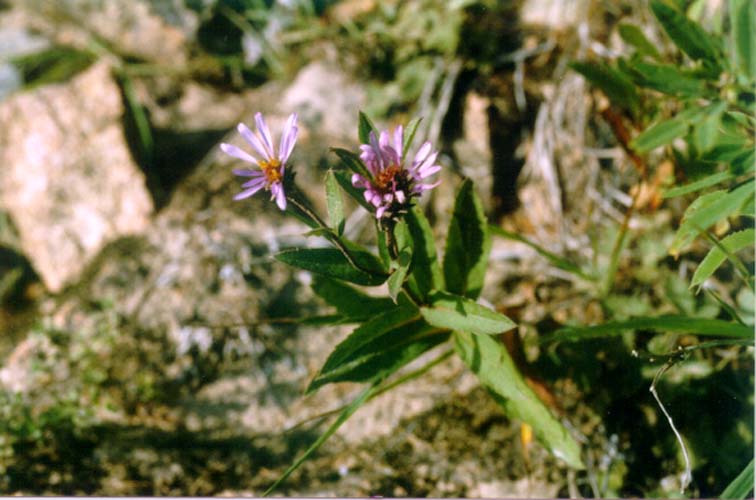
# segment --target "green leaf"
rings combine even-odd
[[[635,114],[639,107],[640,99],[635,87],[631,81],[622,73],[604,63],[589,63],[573,62],[569,65],[575,70],[582,74],[590,83],[602,90],[613,103],[626,109]]]
[[[717,246],[711,249],[704,259],[701,262],[693,276],[691,286],[700,285],[714,273],[725,260],[728,257],[726,252],[735,253],[749,246],[753,246],[756,233],[753,228],[750,228],[730,234],[720,241],[721,248]]]
[[[406,158],[409,149],[416,134],[418,126],[422,120],[422,118],[415,118],[408,123],[404,132],[404,136],[402,156],[404,158]]]
[[[719,498],[724,499],[730,499],[741,500],[747,497],[754,489],[754,458],[749,463],[741,472],[727,487],[722,493]]]
[[[331,148],[331,151],[336,154],[345,166],[354,173],[358,174],[367,179],[372,179],[372,175],[359,157],[359,156],[352,152],[341,148]]]
[[[345,171],[335,171],[334,174],[336,180],[344,191],[361,206],[370,212],[374,212],[375,208],[365,200],[363,191],[353,186],[351,182],[351,174]]]
[[[313,291],[331,306],[335,307],[339,313],[351,319],[369,318],[393,308],[394,304],[390,299],[379,297],[373,297],[363,293],[359,290],[340,281],[321,276],[316,275],[313,280],[312,287]]]
[[[739,143],[725,143],[721,142],[702,154],[700,157],[701,160],[719,163],[729,163],[733,161],[744,154],[752,151],[754,148],[744,141]]]
[[[375,273],[369,273],[354,267],[339,250],[332,248],[296,248],[282,251],[275,255],[275,259],[293,266],[326,276],[339,279],[360,285],[371,286],[376,286],[385,282],[387,276]],[[366,260],[377,259],[370,254],[362,255],[357,256]]]
[[[395,229],[395,234],[404,236],[402,237],[397,237],[398,249],[398,255],[396,259],[392,264],[394,269],[388,280],[388,288],[390,297],[396,302],[405,280],[412,262],[412,249],[411,242],[407,236],[409,231],[405,221],[399,221]]]
[[[753,0],[730,0],[729,5],[731,27],[732,27],[733,46],[735,54],[733,59],[737,62],[737,65],[743,75],[752,82],[756,76],[756,7]]]
[[[682,51],[694,60],[700,60],[714,69],[721,71],[721,66],[719,65],[720,55],[716,43],[712,38],[700,25],[689,19],[681,12],[660,0],[653,0],[650,4],[651,9],[669,37],[678,47]]]
[[[623,23],[619,25],[619,34],[624,41],[635,48],[640,55],[647,55],[655,59],[659,60],[661,57],[654,44],[649,41],[644,34],[641,29],[634,25]]]
[[[754,182],[751,180],[729,192],[717,191],[703,195],[694,201],[688,208],[685,213],[670,249],[671,255],[676,255],[696,238],[700,232],[704,231],[719,221],[725,219],[740,209],[747,200],[753,197]]]
[[[377,384],[368,387],[362,392],[346,407],[342,411],[334,423],[293,463],[265,492],[262,496],[266,496],[274,491],[281,484],[331,436],[335,433],[338,429],[348,418],[377,392],[378,390]]]
[[[638,84],[669,95],[692,96],[697,97],[703,94],[705,90],[705,85],[704,81],[686,74],[680,71],[677,66],[666,64],[651,64],[640,61],[634,61],[628,64],[628,70],[631,71]]]
[[[665,191],[663,197],[665,199],[684,195],[704,189],[734,178],[734,176],[729,172],[720,172],[703,178],[689,184]]]
[[[587,280],[593,280],[593,278],[582,271],[578,266],[564,258],[545,249],[539,245],[520,235],[507,231],[495,225],[489,225],[489,229],[492,234],[523,243],[536,251],[537,253],[545,258],[555,267],[576,275]]]
[[[480,295],[484,282],[491,245],[491,240],[485,215],[482,204],[475,191],[474,185],[471,180],[467,179],[461,185],[456,198],[452,219],[449,226],[443,263],[443,267],[446,289],[450,292],[475,299]]]
[[[345,220],[344,214],[343,203],[340,192],[338,182],[335,177],[333,170],[328,169],[325,182],[326,186],[326,199],[330,225],[338,235],[343,235]]]
[[[421,307],[420,311],[424,319],[430,324],[437,327],[483,335],[494,335],[510,330],[517,325],[508,318],[468,298],[443,292],[436,292],[430,296],[430,306]]]
[[[378,134],[377,130],[367,115],[361,111],[359,111],[359,118],[358,133],[359,139],[362,144],[370,144],[369,136],[371,132],[375,133],[377,138]]]
[[[438,262],[435,245],[435,239],[430,225],[421,208],[415,206],[404,216],[412,243],[412,261],[409,280],[409,285],[414,292],[424,299],[430,291],[443,289],[443,276]]]
[[[725,102],[718,101],[706,107],[704,118],[696,123],[693,130],[693,138],[696,148],[699,153],[705,152],[709,150],[717,143],[720,136],[719,128],[721,123],[722,116],[727,106]]]
[[[89,51],[82,50],[67,46],[54,46],[40,51],[11,58],[10,62],[14,65],[24,80],[24,88],[29,89],[44,85],[62,82],[69,80],[77,74],[85,70],[97,60],[97,55]]]
[[[675,139],[684,135],[688,132],[689,126],[687,120],[683,120],[679,116],[656,123],[648,128],[631,141],[631,145],[632,149],[639,153],[645,153],[663,145],[669,144]]]
[[[483,385],[488,389],[510,418],[518,418],[531,426],[537,439],[555,456],[574,468],[585,469],[580,457],[580,447],[565,428],[552,415],[527,384],[504,346],[493,337],[457,332],[454,334],[456,350],[467,366],[475,373]]]
[[[574,342],[592,339],[617,336],[628,330],[652,330],[664,332],[666,331],[699,335],[704,336],[717,336],[731,338],[753,339],[753,329],[743,325],[716,319],[698,318],[686,316],[660,316],[658,317],[636,317],[625,321],[609,322],[593,326],[575,327],[567,327],[558,330],[553,334],[544,339],[545,342],[564,341]]]
[[[409,325],[399,328],[382,337],[381,344],[372,346],[372,350],[364,350],[340,365],[328,371],[320,373],[312,382],[308,389],[308,394],[323,386],[331,383],[346,382],[361,383],[382,380],[388,377],[429,350],[448,340],[450,332],[436,329],[419,320]]]

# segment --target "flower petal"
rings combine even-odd
[[[404,156],[403,155],[403,128],[401,124],[395,128],[394,133],[394,149],[398,152],[400,157]]]
[[[266,182],[266,178],[257,178],[246,182],[242,184],[241,188],[246,188],[255,187],[259,185],[263,185],[264,186]]]
[[[255,119],[257,130],[260,135],[262,139],[263,144],[265,148],[268,153],[268,158],[270,159],[274,158],[274,150],[272,138],[269,130],[266,124],[262,113],[258,112],[255,115]]]
[[[376,218],[379,219],[383,216],[388,207],[384,206],[381,206],[377,208],[376,213]]]
[[[265,160],[269,161],[271,157],[266,150],[264,146],[258,137],[243,123],[239,123],[237,127],[238,131],[244,138]]]
[[[272,185],[271,190],[276,201],[277,206],[282,210],[286,210],[287,202],[283,186],[280,182]]]
[[[233,169],[232,171],[234,175],[245,177],[258,177],[265,176],[263,172],[259,170],[239,169]]]
[[[431,151],[432,147],[431,143],[427,140],[416,153],[413,162],[413,166],[422,163],[428,156]]]
[[[220,148],[223,152],[238,159],[257,165],[258,163],[256,159],[252,156],[246,152],[236,146],[229,144],[225,143],[221,143]]]
[[[297,113],[292,113],[286,123],[283,130],[279,147],[279,159],[283,165],[287,161],[296,142],[298,130],[296,125],[297,121]]]
[[[232,198],[237,201],[240,200],[250,197],[256,193],[261,189],[264,187],[264,183],[262,184],[245,190],[239,193]]]

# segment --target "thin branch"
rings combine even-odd
[[[656,374],[652,383],[649,389],[660,408],[666,417],[682,451],[685,464],[685,469],[680,477],[681,482],[680,487],[680,493],[683,494],[690,483],[692,479],[692,471],[691,464],[687,449],[684,442],[673,421],[659,397],[656,390],[656,385],[667,370],[674,365],[676,361],[668,361]]]

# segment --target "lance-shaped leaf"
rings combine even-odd
[[[555,456],[562,460],[571,467],[578,469],[585,469],[580,457],[580,447],[564,426],[557,421],[528,385],[514,364],[506,348],[493,337],[457,332],[454,335],[456,349],[462,360],[477,376],[483,385],[490,391],[494,398],[504,409],[507,415],[512,418],[519,418],[530,426],[539,442]]]
[[[635,47],[639,54],[647,55],[660,61],[661,57],[655,45],[649,41],[641,30],[641,29],[634,25],[622,23],[619,26],[618,30],[621,37],[625,42]]]
[[[677,66],[669,64],[651,64],[640,61],[634,61],[628,64],[628,69],[632,74],[636,82],[640,85],[671,95],[692,96],[696,97],[704,94],[705,88],[705,81],[684,73],[679,70]]]
[[[369,171],[362,161],[359,156],[352,152],[341,148],[332,148],[331,150],[335,153],[346,167],[354,173],[362,175],[365,179],[371,179],[372,177]]]
[[[648,128],[631,141],[631,145],[632,149],[639,153],[648,152],[660,146],[671,143],[676,138],[681,137],[687,133],[690,127],[688,121],[678,116],[657,123]]]
[[[312,284],[313,291],[330,305],[334,307],[342,315],[353,320],[373,317],[394,307],[394,303],[387,298],[370,296],[353,287],[342,282],[325,277],[316,275]]]
[[[296,248],[282,251],[275,255],[275,259],[293,266],[326,276],[339,279],[360,285],[375,286],[382,284],[387,279],[387,275],[355,267],[339,250],[332,248]],[[377,268],[383,266],[376,257],[366,252],[353,252],[352,255],[363,262],[372,260]]]
[[[590,63],[574,62],[569,65],[575,70],[582,74],[590,83],[601,89],[614,104],[622,107],[630,111],[635,114],[639,108],[640,98],[635,87],[628,77],[619,71],[604,63]]]
[[[411,241],[408,236],[409,232],[406,223],[402,220],[397,223],[395,231],[397,235],[397,243],[398,253],[397,257],[392,263],[393,270],[387,282],[390,296],[396,302],[405,280],[408,274],[412,261],[412,248]]]
[[[367,115],[361,111],[359,113],[358,135],[362,144],[369,144],[369,136],[370,132],[374,132],[377,136],[377,129]]]
[[[435,292],[429,297],[431,305],[421,307],[420,311],[424,319],[430,324],[437,327],[483,335],[492,335],[502,333],[517,326],[509,318],[486,307],[468,298],[443,292]]]
[[[443,276],[437,258],[434,235],[427,219],[420,208],[415,206],[404,217],[412,243],[412,262],[410,270],[409,285],[415,293],[424,299],[430,291],[443,289]]]
[[[423,118],[417,118],[410,121],[407,125],[404,131],[404,136],[402,156],[404,158],[406,158],[409,149],[416,134],[419,125]]]
[[[751,180],[730,191],[717,191],[703,195],[697,199],[689,206],[684,215],[677,233],[670,249],[671,255],[676,255],[696,238],[700,232],[704,231],[717,222],[726,218],[741,209],[745,202],[753,198],[754,181]]]
[[[700,285],[714,273],[725,260],[728,256],[726,252],[732,254],[750,246],[754,246],[754,240],[756,233],[752,228],[730,234],[724,238],[719,242],[720,246],[712,248],[700,264],[696,270],[691,281],[691,286]]]
[[[451,221],[449,227],[443,264],[444,276],[447,290],[458,295],[463,295],[474,299],[478,297],[483,286],[491,245],[491,238],[488,230],[488,226],[482,204],[475,191],[472,180],[466,179],[462,184],[458,192]]]
[[[328,170],[325,181],[326,187],[326,195],[327,207],[329,218],[329,223],[332,229],[340,235],[343,234],[345,221],[343,203],[338,183],[332,170]]]
[[[729,4],[730,18],[732,30],[733,47],[735,59],[742,74],[752,81],[756,78],[756,4],[751,0],[730,0]]]
[[[720,53],[714,40],[701,26],[686,17],[682,12],[660,0],[653,0],[650,4],[651,9],[669,37],[678,47],[682,51],[694,60],[700,60],[716,69],[722,70],[719,64]]]
[[[364,208],[370,212],[374,211],[376,208],[367,202],[364,196],[364,191],[354,187],[351,182],[352,173],[351,175],[348,171],[339,170],[334,172],[334,177],[343,190],[355,201]]]
[[[741,500],[746,498],[750,493],[754,491],[754,459],[752,459],[741,472],[727,487],[722,493],[719,498],[724,499],[728,499]]]

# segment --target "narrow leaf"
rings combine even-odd
[[[575,70],[582,74],[590,83],[602,90],[613,103],[630,111],[636,113],[639,107],[640,99],[635,87],[631,81],[624,75],[615,69],[604,63],[588,63],[574,62],[569,65]]]
[[[730,338],[753,339],[754,334],[752,328],[739,324],[716,319],[697,318],[686,316],[660,316],[658,317],[638,317],[623,321],[612,322],[591,326],[562,328],[546,338],[544,342],[563,341],[575,342],[592,339],[610,337],[620,335],[627,330],[651,330],[663,332],[667,331],[705,336],[717,336]]]
[[[369,400],[378,389],[376,385],[371,385],[362,392],[341,413],[334,423],[291,465],[265,492],[262,496],[266,496],[274,491],[305,461],[331,436],[335,433],[338,428],[368,400]]]
[[[580,456],[580,447],[565,428],[552,415],[527,384],[519,371],[515,366],[506,348],[493,337],[456,332],[454,336],[456,349],[462,360],[477,376],[482,384],[488,389],[510,418],[519,418],[531,427],[540,443],[554,455],[562,460],[571,467],[578,469],[585,469]]]
[[[648,128],[630,142],[632,149],[639,153],[645,153],[663,145],[669,144],[675,139],[684,135],[688,132],[689,124],[685,120],[675,117],[657,123]]]
[[[443,263],[444,276],[447,290],[453,293],[470,297],[474,299],[478,297],[483,287],[491,245],[491,238],[488,230],[488,226],[482,204],[475,191],[474,186],[471,180],[467,179],[462,183],[458,192],[451,221],[449,226]]]
[[[714,273],[727,258],[727,252],[731,254],[735,253],[749,246],[753,246],[756,233],[753,228],[744,230],[733,233],[727,236],[720,241],[721,246],[716,246],[710,250],[706,256],[701,262],[693,276],[691,286],[700,285]]]
[[[313,280],[312,287],[313,291],[331,306],[335,307],[339,313],[349,318],[370,318],[394,307],[392,301],[386,298],[374,297],[365,294],[359,290],[342,282],[325,277],[316,275]]]
[[[495,225],[489,225],[489,229],[492,234],[523,243],[536,251],[540,255],[547,259],[553,266],[573,274],[587,280],[593,280],[593,278],[585,273],[576,265],[565,258],[555,254],[547,250],[541,246],[522,236],[505,230]]]
[[[430,298],[431,305],[419,308],[423,318],[430,324],[437,327],[483,335],[494,335],[510,330],[517,326],[509,318],[469,299],[464,297],[443,292],[435,292]]]
[[[354,173],[358,174],[367,179],[371,179],[372,176],[367,168],[363,163],[359,156],[352,152],[341,148],[331,148],[331,151],[336,154],[345,166]]]
[[[633,72],[634,77],[639,85],[667,94],[685,96],[699,96],[704,93],[705,87],[705,82],[697,78],[688,75],[679,70],[678,67],[670,64],[650,64],[640,61],[635,61],[629,64],[629,70]]]
[[[717,222],[726,218],[739,210],[747,200],[753,197],[754,182],[751,180],[729,192],[719,191],[706,194],[698,198],[689,206],[684,215],[680,226],[670,249],[670,254],[675,255],[694,240],[700,232],[706,230]]]
[[[694,60],[702,60],[706,64],[712,65],[716,68],[722,70],[718,64],[719,54],[716,44],[711,37],[700,25],[689,19],[680,11],[660,0],[653,0],[650,4],[651,9],[669,37],[678,47],[682,51]]]
[[[361,111],[359,113],[359,118],[358,133],[359,139],[362,144],[370,144],[369,137],[370,133],[373,132],[378,135],[377,129],[367,115]]]
[[[743,75],[752,81],[756,78],[756,6],[752,0],[730,0],[729,5],[730,9],[730,18],[732,29],[733,44],[737,65]]]
[[[412,260],[409,283],[412,288],[421,298],[425,298],[431,290],[443,290],[443,276],[437,258],[434,235],[427,219],[422,212],[421,208],[415,206],[406,214],[405,219],[412,243]]]
[[[405,129],[404,134],[404,138],[402,156],[404,158],[406,158],[409,149],[416,134],[419,125],[423,118],[415,118],[408,123]]]
[[[624,41],[635,48],[640,54],[649,56],[655,59],[659,60],[661,57],[654,44],[649,41],[641,30],[641,29],[634,25],[623,23],[619,25],[619,34]]]
[[[684,195],[704,189],[734,178],[734,176],[729,172],[720,172],[703,178],[689,184],[668,190],[664,192],[663,198],[670,198]]]
[[[396,302],[408,273],[412,260],[412,250],[410,246],[405,246],[399,250],[399,253],[395,262],[395,268],[387,281],[389,293],[392,299]]]
[[[333,171],[329,169],[327,173],[325,182],[326,186],[326,200],[330,227],[339,235],[343,235],[345,221],[343,203],[339,186]]]
[[[363,191],[353,186],[351,182],[351,173],[344,171],[334,171],[334,177],[344,191],[354,200],[364,208],[370,212],[374,211],[376,208],[371,205],[365,200]]]
[[[722,493],[719,498],[724,499],[730,499],[741,500],[747,497],[754,489],[754,459],[751,459],[748,465],[741,472],[727,487]]]
[[[297,248],[282,251],[275,255],[275,259],[293,266],[326,276],[339,279],[360,285],[376,286],[386,281],[387,275],[369,273],[354,267],[339,250],[331,248]],[[361,257],[378,260],[373,256],[369,254]]]

